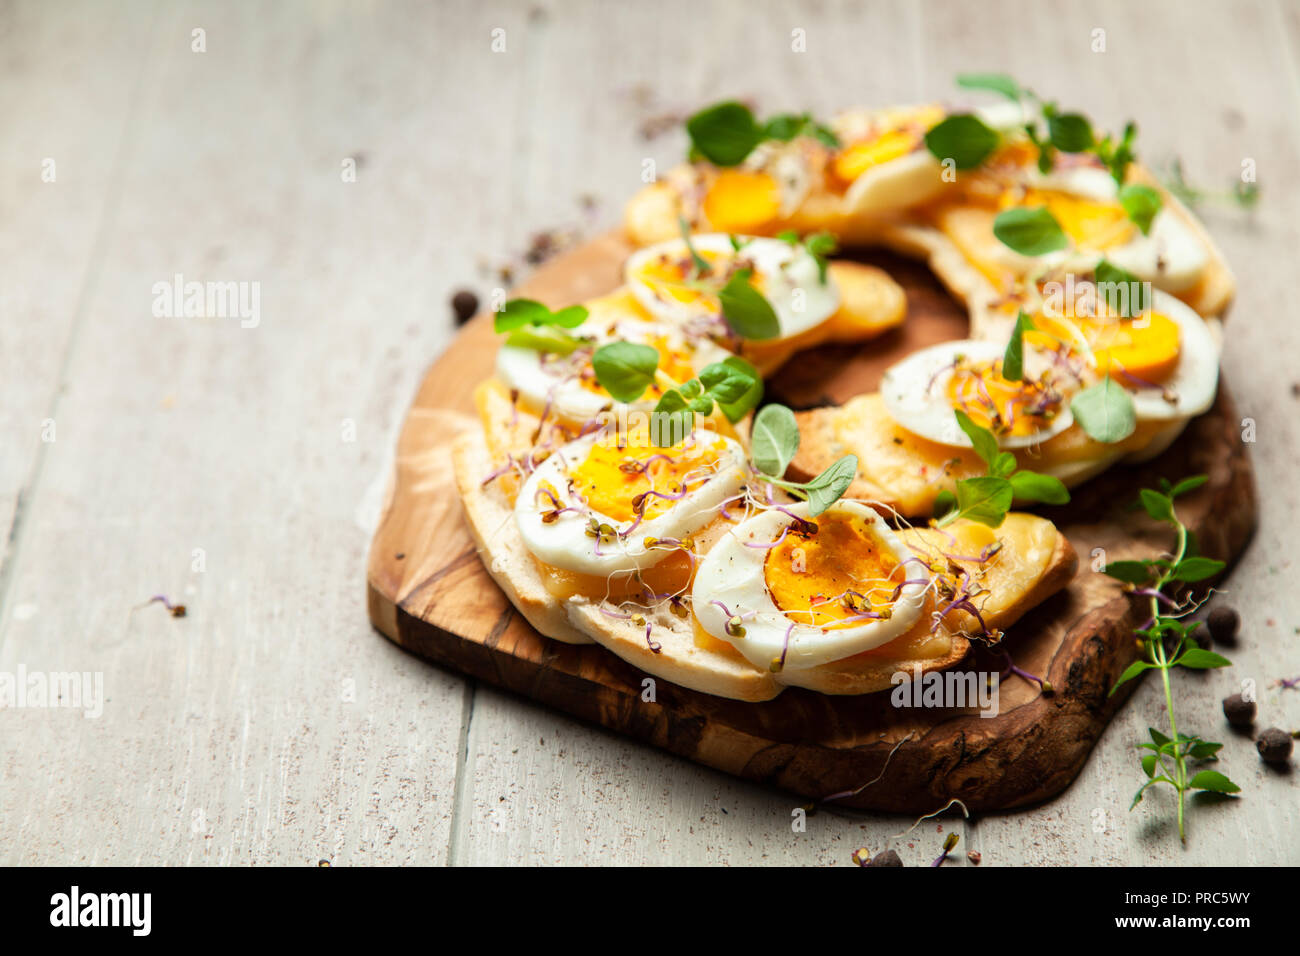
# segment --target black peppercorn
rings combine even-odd
[[[1286,731],[1279,728],[1273,727],[1262,732],[1257,739],[1257,748],[1262,759],[1266,762],[1272,764],[1285,764],[1291,755],[1293,745],[1292,737]]]
[[[865,865],[873,867],[903,867],[904,865],[901,859],[895,850],[891,849],[880,852]]]
[[[1256,715],[1256,703],[1252,700],[1246,700],[1240,693],[1224,698],[1222,705],[1223,712],[1229,724],[1235,727],[1248,727],[1253,723]]]
[[[1223,644],[1234,644],[1240,627],[1240,617],[1236,610],[1227,606],[1218,606],[1211,610],[1207,618],[1207,624],[1210,635],[1216,641]]]
[[[451,301],[453,311],[458,325],[462,325],[477,313],[479,306],[479,299],[472,291],[461,289],[454,294]]]

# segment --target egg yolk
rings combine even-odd
[[[1009,381],[1001,375],[1001,361],[974,364],[960,363],[948,379],[946,390],[950,403],[967,414],[975,423],[999,435],[1026,436],[1038,432],[1055,417],[1063,401],[1062,396],[1043,382],[1033,380]]]
[[[899,158],[915,150],[921,139],[914,130],[895,129],[886,131],[872,138],[852,143],[836,156],[833,165],[835,175],[845,182],[853,182],[871,168]]]
[[[764,563],[765,583],[776,606],[797,623],[821,627],[860,626],[871,621],[862,617],[868,612],[888,614],[894,591],[903,578],[899,562],[883,544],[871,526],[859,516],[838,514],[818,519],[815,534],[801,534],[791,528],[780,543],[770,549]]]
[[[1002,207],[1045,207],[1055,218],[1067,236],[1081,249],[1103,250],[1126,242],[1132,237],[1135,227],[1120,204],[1116,202],[1101,202],[1062,191],[1029,189],[1019,198],[1009,193],[1003,197]]]
[[[583,462],[569,472],[574,490],[585,498],[591,509],[620,522],[632,520],[640,510],[645,518],[653,518],[669,510],[683,494],[699,487],[715,473],[726,444],[717,436],[698,432],[676,445],[661,449],[653,447],[649,441],[630,438],[620,447],[617,436],[601,439],[593,445]]]
[[[778,217],[780,210],[780,191],[778,183],[765,173],[740,170],[722,170],[709,187],[703,202],[704,215],[713,228],[721,232],[740,233],[755,232]]]
[[[1098,372],[1149,382],[1160,382],[1168,378],[1176,368],[1180,357],[1180,331],[1177,323],[1164,314],[1149,312],[1133,318],[1122,319],[1107,317],[1075,319],[1073,330],[1066,328],[1060,320],[1041,317],[1035,323],[1042,331],[1026,333],[1026,341],[1046,347],[1059,347],[1059,339],[1067,343],[1074,341],[1076,332],[1081,333],[1094,355]]]
[[[660,255],[644,263],[636,272],[636,278],[650,288],[660,300],[672,302],[687,306],[696,306],[702,314],[716,314],[721,308],[718,294],[729,278],[736,258],[730,254],[697,249],[697,253],[710,267],[707,274],[697,276],[695,260],[684,250],[681,256]],[[751,270],[749,282],[761,294],[767,289],[766,277],[745,260],[744,265]]]

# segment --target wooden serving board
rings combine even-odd
[[[473,319],[425,377],[401,431],[394,472],[368,560],[368,607],[373,625],[397,644],[430,660],[730,774],[779,786],[814,801],[852,790],[839,805],[914,813],[931,812],[957,797],[972,811],[1020,807],[1057,795],[1076,776],[1103,729],[1134,685],[1109,699],[1106,693],[1137,652],[1132,632],[1144,613],[1114,582],[1092,569],[1099,547],[1107,560],[1150,556],[1170,546],[1169,531],[1129,507],[1139,488],[1203,472],[1209,483],[1179,502],[1179,513],[1198,536],[1203,554],[1230,561],[1245,547],[1257,520],[1254,482],[1232,402],[1224,387],[1211,411],[1193,422],[1169,451],[1141,468],[1117,468],[1076,490],[1069,506],[1043,510],[1069,536],[1081,559],[1073,584],[1014,625],[1004,644],[1020,667],[1046,677],[1056,689],[1050,697],[1016,676],[1002,682],[998,717],[980,717],[975,710],[897,708],[887,692],[859,697],[830,697],[792,687],[770,702],[746,703],[713,697],[658,680],[656,702],[642,701],[643,673],[597,645],[571,646],[540,636],[514,609],[484,570],[462,516],[451,468],[449,442],[460,429],[478,427],[470,392],[493,368],[496,343],[489,314]],[[909,293],[909,318],[897,332],[860,347],[823,347],[796,356],[768,384],[768,397],[798,408],[840,401],[875,388],[885,367],[919,347],[966,335],[966,315],[922,265],[879,252],[860,256],[889,270]],[[628,246],[612,233],[554,260],[517,292],[557,307],[614,289]],[[984,672],[1001,670],[1001,660],[979,649],[962,665]]]

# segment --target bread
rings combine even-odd
[[[514,605],[542,635],[570,643],[597,643],[649,674],[695,690],[732,699],[755,701],[771,699],[787,686],[800,686],[830,694],[862,694],[891,688],[899,673],[910,675],[946,669],[960,662],[968,652],[970,642],[959,634],[922,635],[906,644],[894,644],[824,666],[774,673],[756,668],[727,644],[697,629],[692,615],[676,616],[667,605],[643,613],[647,626],[627,619],[627,611],[608,601],[579,596],[564,598],[548,590],[543,570],[525,547],[515,524],[508,495],[499,481],[483,482],[494,470],[485,436],[472,432],[462,435],[453,446],[455,473],[467,521],[486,568]],[[1006,569],[994,574],[986,600],[988,626],[1001,629],[1009,626],[1030,608],[1061,588],[1073,573],[1077,559],[1067,540],[1047,520],[1026,514],[1012,514],[996,534],[1012,542],[999,553]],[[940,532],[923,528],[903,531],[904,540],[917,549],[935,548]],[[899,655],[898,648],[924,647],[925,656]]]

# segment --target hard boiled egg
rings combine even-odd
[[[659,545],[662,539],[679,542],[718,518],[718,508],[739,493],[746,475],[746,453],[736,441],[699,428],[677,444],[663,449],[653,446],[644,433],[601,432],[564,445],[542,462],[526,480],[515,503],[514,516],[526,548],[541,561],[556,568],[592,575],[606,575],[645,569],[677,550]]]
[[[696,573],[691,598],[696,618],[709,634],[732,645],[749,661],[762,669],[809,668],[873,649],[905,633],[921,616],[929,580],[923,566],[871,507],[843,499],[812,520],[805,503],[766,510],[738,524],[707,552]]]
[[[679,384],[694,377],[707,365],[725,359],[729,353],[706,338],[689,337],[678,325],[652,321],[629,296],[616,296],[590,303],[591,313],[586,322],[569,332],[584,343],[567,356],[504,344],[497,353],[496,375],[508,389],[516,391],[523,406],[536,413],[545,408],[563,420],[586,423],[614,404],[612,397],[597,383],[591,358],[599,345],[618,340],[653,346],[659,353],[659,370],[663,377],[647,389],[642,399],[630,407],[649,410],[661,396],[666,383]]]
[[[775,341],[791,338],[811,330],[838,310],[841,294],[832,276],[822,280],[816,259],[801,246],[777,239],[735,237],[740,249],[733,247],[732,236],[721,234],[692,235],[691,244],[707,266],[707,271],[697,265],[683,238],[661,243],[636,252],[626,261],[625,281],[642,308],[660,320],[695,329],[724,321],[718,293],[738,269],[751,270],[750,284],[767,299],[777,317],[781,329]]]
[[[978,425],[993,431],[1001,448],[1024,448],[1037,445],[1070,427],[1073,419],[1069,409],[1070,393],[1078,384],[1059,374],[1049,352],[1025,345],[1023,380],[1013,382],[1001,376],[1005,344],[979,340],[945,342],[918,351],[891,367],[882,378],[881,393],[887,410],[899,425],[916,435],[946,445],[971,447],[971,440],[959,427],[954,412],[961,409]]]

